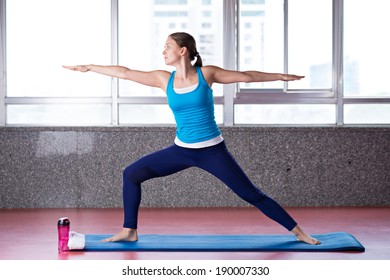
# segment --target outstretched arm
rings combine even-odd
[[[304,76],[295,75],[289,74],[275,73],[271,73],[255,71],[241,71],[227,70],[214,66],[205,66],[204,69],[205,74],[209,79],[210,84],[215,83],[227,84],[232,83],[243,82],[247,83],[256,82],[285,81],[293,81],[302,79]]]
[[[113,66],[91,65],[79,65],[75,66],[63,66],[64,68],[75,71],[84,72],[92,72],[117,78],[130,80],[139,83],[149,86],[161,88],[165,91],[167,81],[169,77],[169,72],[161,70],[145,72],[143,71],[133,70],[123,66]]]

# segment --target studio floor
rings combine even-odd
[[[59,254],[57,250],[57,219],[65,216],[69,217],[71,224],[71,230],[86,234],[113,234],[121,229],[122,221],[122,209],[0,209],[0,260],[158,260],[290,260],[390,260],[390,207],[368,207],[316,208],[287,208],[288,212],[292,215],[306,232],[312,234],[345,231],[355,236],[365,248],[365,252],[325,252],[185,252],[71,252]],[[139,219],[139,234],[289,234],[283,228],[253,208],[141,208]]]

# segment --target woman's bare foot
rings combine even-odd
[[[126,241],[131,242],[138,241],[137,229],[124,228],[120,232],[116,234],[111,237],[101,240],[103,242],[109,242]]]
[[[295,235],[298,241],[304,242],[313,245],[317,245],[321,243],[320,241],[314,238],[307,234],[297,225],[292,231]]]

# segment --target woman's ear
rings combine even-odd
[[[186,47],[182,47],[180,53],[181,56],[184,56],[187,52],[187,48]]]

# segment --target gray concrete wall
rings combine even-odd
[[[390,206],[390,127],[369,128],[359,127],[221,127],[228,147],[252,181],[284,206]],[[122,207],[122,170],[129,164],[141,156],[172,144],[175,132],[173,127],[12,127],[1,127],[0,132],[0,208],[61,208],[66,207],[95,208]],[[142,207],[202,207],[247,206],[223,184],[207,173],[196,168],[192,168],[168,177],[152,179],[143,184],[143,194]]]

